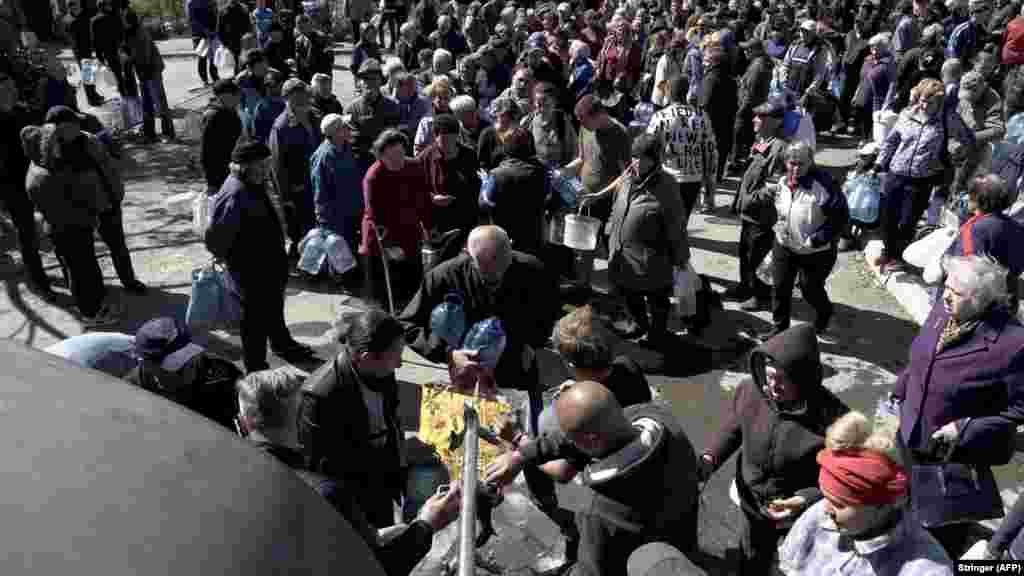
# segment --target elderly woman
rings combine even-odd
[[[640,336],[653,346],[668,344],[667,322],[674,269],[685,268],[691,256],[683,219],[684,211],[676,180],[663,169],[661,163],[661,142],[655,135],[643,134],[634,141],[631,151],[632,162],[623,177],[603,191],[614,194],[612,212],[608,222],[609,238],[609,276],[618,292],[624,296],[627,307],[637,323]]]
[[[403,133],[395,129],[387,129],[377,138],[373,148],[377,160],[370,168],[363,181],[364,208],[361,229],[362,236],[359,252],[365,274],[364,292],[367,297],[382,303],[386,294],[382,289],[386,280],[381,255],[383,250],[389,268],[394,300],[402,300],[412,295],[421,277],[421,259],[419,255],[419,244],[425,233],[433,228],[432,199],[429,194],[422,162],[405,156],[407,139]],[[450,200],[438,198],[435,202],[446,205]]]
[[[1024,270],[1024,253],[1017,253],[1014,248],[1024,244],[1024,226],[1008,216],[1003,212],[1014,202],[1007,188],[1007,182],[997,175],[989,174],[973,178],[968,191],[969,203],[973,210],[972,216],[961,226],[958,238],[950,248],[948,253],[955,256],[986,255],[992,258],[1000,265],[1008,269],[1007,284],[1010,310],[1016,310],[1019,298],[1018,291],[1018,278]]]
[[[571,115],[560,108],[557,89],[550,84],[540,83],[535,87],[534,112],[527,115],[522,121],[522,127],[531,133],[539,159],[546,167],[557,168],[572,161],[577,156],[577,135],[573,125]]]
[[[787,576],[813,576],[842,573],[847,576],[874,576],[881,573],[897,576],[920,575],[949,576],[953,574],[952,563],[937,541],[910,517],[906,509],[908,474],[888,453],[892,451],[892,440],[880,434],[872,434],[867,418],[859,412],[850,412],[835,422],[826,434],[826,448],[816,456],[821,468],[818,483],[824,498],[812,506],[796,521],[779,550],[781,572]]]
[[[518,130],[521,114],[521,110],[514,100],[509,98],[499,98],[494,104],[493,109],[495,123],[481,131],[477,146],[477,155],[480,166],[483,170],[489,171],[497,167],[506,156],[506,145],[510,136]],[[528,138],[533,138],[527,132]]]
[[[799,274],[801,291],[804,298],[816,311],[814,326],[820,340],[829,344],[836,336],[828,331],[833,308],[824,285],[836,262],[838,240],[848,218],[848,209],[845,197],[828,174],[815,168],[812,150],[806,143],[797,140],[787,148],[785,156],[786,174],[779,180],[775,196],[775,209],[779,219],[774,226],[775,238],[772,252],[775,284],[772,306],[773,330],[759,336],[764,341],[788,328],[791,320],[791,307],[794,282]]]
[[[913,237],[917,223],[927,207],[932,188],[944,184],[944,174],[953,159],[963,156],[974,140],[974,135],[954,111],[945,109],[945,90],[941,81],[929,78],[919,82],[911,92],[911,104],[901,112],[893,130],[882,144],[875,171],[889,172],[883,183],[883,196],[887,204],[883,210],[883,232],[886,252],[877,263],[884,273],[903,268],[902,253]]]
[[[350,116],[328,114],[321,122],[321,128],[324,138],[310,160],[316,221],[319,228],[331,231],[343,237],[351,248],[358,246],[358,233],[361,221],[363,196],[352,148],[352,121]]]
[[[434,116],[450,113],[450,101],[454,94],[449,78],[443,75],[434,76],[433,81],[424,94],[431,99],[432,107],[432,115],[421,118],[414,141],[414,151],[417,155],[433,142],[433,126]]]
[[[979,72],[972,71],[965,74],[960,81],[957,110],[964,124],[974,132],[975,140],[973,145],[966,148],[964,160],[957,165],[953,191],[958,194],[967,188],[968,178],[979,170],[986,172],[991,162],[991,144],[1000,141],[1006,133],[1006,124],[1003,114],[1003,100],[996,91],[991,88]]]
[[[911,347],[908,366],[898,378],[893,395],[900,404],[898,439],[907,465],[934,464],[946,461],[970,467],[974,476],[990,475],[989,467],[1006,464],[1013,455],[1016,429],[1024,420],[1024,329],[1006,307],[1006,270],[987,256],[946,257],[942,263],[947,274],[942,301],[936,303]],[[926,508],[923,502],[914,504],[918,515],[931,517],[943,511],[942,526],[928,528],[950,555],[957,558],[963,551],[969,527],[978,518],[966,517],[953,500],[942,511]],[[911,495],[928,487],[914,483],[911,487]]]
[[[819,468],[813,458],[824,447],[827,428],[849,409],[822,385],[822,368],[818,346],[813,328],[804,324],[780,333],[753,351],[749,358],[750,379],[739,386],[724,424],[698,461],[699,478],[705,482],[737,449],[741,452],[737,460],[734,484],[745,521],[741,538],[741,575],[771,574],[777,542],[787,531],[793,520],[823,497],[818,485]]]

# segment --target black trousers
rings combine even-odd
[[[883,200],[885,204],[882,214],[883,237],[887,257],[894,259],[900,259],[904,250],[911,242],[914,236],[917,223],[927,208],[933,186],[943,183],[942,175],[925,178],[913,178],[889,172],[883,182]]]
[[[703,184],[699,182],[686,182],[678,184],[684,210],[682,222],[684,233],[688,225],[689,218],[697,202]]]
[[[100,309],[106,294],[102,275],[96,255],[92,228],[61,226],[53,228],[52,237],[57,254],[67,269],[70,279],[72,293],[79,311],[83,316],[94,316]]]
[[[11,187],[5,200],[5,204],[16,229],[22,261],[30,282],[40,288],[50,288],[50,282],[44,270],[39,253],[39,247],[38,234],[34,218],[34,207],[23,190]]]
[[[208,53],[207,56],[197,57],[197,72],[199,77],[204,84],[211,81],[215,82],[219,80],[219,74],[212,60],[213,54]],[[203,39],[203,38],[195,35],[192,39],[193,45],[195,49]]]
[[[99,220],[98,231],[102,239],[108,248],[112,262],[122,285],[130,284],[137,280],[131,259],[130,252],[127,246],[123,224],[122,210],[119,205],[100,215]]]
[[[293,340],[285,322],[284,312],[285,292],[287,281],[287,264],[284,263],[276,274],[257,271],[233,272],[233,276],[241,291],[242,301],[241,335],[244,364],[248,372],[269,368],[266,358],[268,341],[273,349],[282,349],[288,347]]]
[[[297,247],[306,234],[313,228],[315,220],[312,192],[304,187],[301,190],[297,189],[282,193],[283,199],[291,203],[285,206],[284,210],[286,219],[287,235],[293,246]]]
[[[757,277],[756,272],[758,267],[772,249],[775,234],[771,228],[766,229],[746,220],[741,220],[740,240],[738,250],[740,281],[740,288],[750,292],[751,296],[768,297],[771,293],[771,287],[763,282]]]
[[[833,312],[833,307],[825,288],[825,282],[834,267],[837,257],[837,250],[834,245],[827,250],[808,254],[799,254],[775,242],[773,249],[773,274],[775,282],[772,308],[773,322],[776,329],[783,330],[790,326],[791,314],[792,294],[796,278],[799,272],[801,279],[800,287],[804,298],[816,311],[815,326],[820,329],[826,328]]]
[[[754,516],[744,508],[742,509],[744,518],[742,531],[740,539],[740,576],[770,576],[776,573],[775,566],[777,561],[776,557],[779,540],[786,534],[787,530],[781,530],[773,523]]]
[[[641,330],[651,335],[665,335],[667,328],[667,323],[672,286],[670,285],[662,289],[653,291],[633,291],[621,288],[627,308],[636,321]]]
[[[728,161],[732,163],[738,160],[742,160],[749,156],[750,150],[754,139],[753,126],[752,122],[753,118],[752,108],[741,108],[738,112],[733,128],[733,147],[731,152],[728,157]]]

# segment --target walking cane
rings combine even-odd
[[[383,266],[390,313],[394,317],[395,311],[393,295],[388,264],[387,254],[383,244],[383,240],[382,227],[376,226],[375,224],[374,229],[375,237],[379,247]]]

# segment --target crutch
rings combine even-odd
[[[383,244],[382,227],[374,225],[374,233],[380,250],[383,267],[390,314],[394,317],[395,310],[392,287],[390,277],[387,254]]]

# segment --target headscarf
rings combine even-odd
[[[849,505],[860,506],[875,506],[889,504],[907,493],[908,479],[904,469],[882,453],[870,449],[848,450],[834,450],[824,449],[817,454],[817,461],[820,466],[819,485],[823,492]]]

